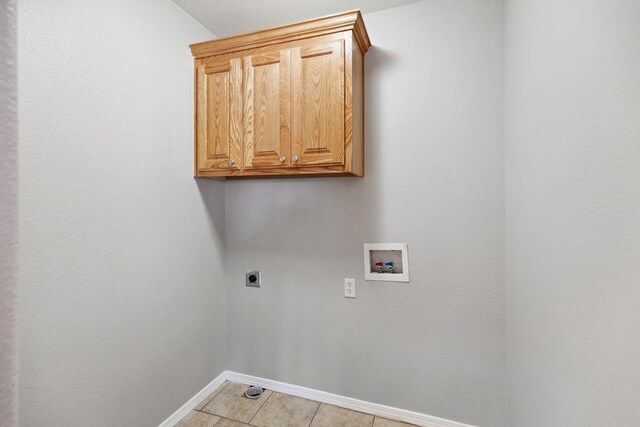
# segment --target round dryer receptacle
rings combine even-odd
[[[260,287],[261,285],[261,275],[260,271],[250,270],[246,272],[245,281],[245,285],[249,287]]]

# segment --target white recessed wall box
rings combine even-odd
[[[409,282],[408,247],[407,243],[364,243],[364,256],[365,280],[372,281],[386,281]]]

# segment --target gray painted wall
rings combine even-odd
[[[507,213],[508,425],[520,427],[557,426],[638,426],[640,416],[640,226],[640,2],[633,0],[564,0],[507,0]]]
[[[485,426],[504,426],[504,190],[503,186],[504,6],[503,1],[433,0],[364,16],[374,46],[366,59],[367,129],[366,178],[233,181],[226,186],[226,236],[228,291],[228,368],[234,370],[473,424]],[[408,242],[411,283],[363,282],[363,246],[365,242]],[[253,268],[262,269],[265,285],[260,289],[244,287],[244,271]],[[357,278],[357,300],[343,298],[344,277]]]
[[[7,427],[15,425],[16,398],[15,319],[16,245],[15,247],[17,202],[16,187],[17,161],[16,157],[17,135],[16,93],[17,89],[16,66],[16,2],[12,0],[0,1],[0,426]]]
[[[104,0],[87,2],[19,1],[19,218],[18,322],[20,365],[20,426],[152,426],[164,420],[225,368],[224,183],[195,181],[191,178],[193,113],[192,64],[188,43],[213,36],[168,0]]]
[[[634,426],[640,418],[636,397],[640,386],[640,289],[640,144],[640,4],[634,0],[578,2],[507,0],[506,147],[507,343],[504,325],[505,224],[504,213],[504,4],[496,0],[428,1],[364,16],[375,46],[367,57],[367,176],[362,179],[261,180],[226,183],[193,180],[183,172],[191,166],[192,112],[192,71],[188,43],[213,37],[169,1],[21,2],[19,6],[20,116],[18,307],[21,425],[157,425],[225,368],[483,426],[505,426],[505,349],[507,345],[508,426]],[[1,111],[0,264],[1,413],[3,426],[11,422],[14,373],[11,328],[12,236],[15,220],[14,116]],[[408,283],[363,282],[362,249],[363,242],[408,242],[412,281]],[[12,55],[10,0],[0,16],[2,70],[0,108],[9,107],[15,81],[4,60]],[[245,269],[261,268],[265,284],[260,290],[243,287]],[[343,299],[343,277],[357,278],[357,300]]]

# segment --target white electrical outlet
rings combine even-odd
[[[355,298],[356,296],[356,286],[355,279],[345,278],[344,281],[344,296],[348,298]]]

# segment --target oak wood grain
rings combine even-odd
[[[345,171],[353,173],[354,169],[353,160],[354,162],[353,143],[353,64],[353,34],[345,36],[345,59],[344,106],[344,125]]]
[[[371,44],[361,14],[359,10],[352,10],[309,20],[243,34],[197,43],[190,45],[193,56],[198,58],[229,53],[241,50],[248,50],[286,42],[346,31],[354,32],[359,47],[363,54],[367,52]]]
[[[288,176],[364,176],[364,54],[371,45],[359,13],[346,13],[282,27],[264,31],[254,37],[246,34],[234,39],[241,44],[232,45],[233,37],[204,49],[202,45],[195,50],[195,123],[195,177],[229,179]],[[336,24],[339,20],[343,24],[351,19],[345,29]],[[308,29],[297,34],[291,31],[295,28]]]
[[[350,163],[352,173],[357,176],[364,176],[365,170],[364,171],[365,160],[364,162],[365,148],[364,142],[365,136],[364,118],[365,112],[365,97],[364,89],[365,85],[364,62],[364,55],[356,46],[352,46],[352,69],[350,81],[352,81],[352,90],[351,94],[348,98],[351,104],[350,110],[351,112],[351,139],[352,147],[350,151],[352,156]]]
[[[292,101],[293,107],[292,120],[293,148],[292,155],[299,157],[298,166],[303,167],[323,164],[328,165],[344,163],[344,38],[327,44],[319,43],[292,49]]]
[[[197,86],[196,91],[196,176],[200,172],[215,169],[238,169],[241,152],[240,144],[242,139],[240,122],[242,117],[241,102],[241,62],[237,59],[224,62],[217,62],[212,60],[202,61],[196,65]]]
[[[245,156],[244,168],[260,168],[279,167],[289,165],[290,159],[290,133],[289,128],[290,94],[289,90],[290,80],[290,49],[283,49],[279,51],[254,54],[244,58],[244,122],[245,140],[244,144]]]

